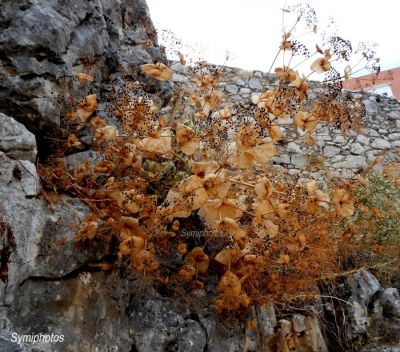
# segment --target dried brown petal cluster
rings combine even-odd
[[[273,86],[267,81],[262,92],[253,94],[246,104],[229,101],[220,83],[224,73],[219,67],[203,62],[187,69],[193,73],[192,84],[177,91],[170,108],[159,110],[158,98],[147,93],[145,87],[135,79],[129,80],[102,104],[98,95],[85,93],[67,109],[68,127],[62,150],[52,161],[52,167],[41,167],[41,174],[51,189],[72,193],[84,200],[94,211],[80,225],[76,239],[88,246],[96,239],[111,241],[117,258],[113,267],[129,268],[161,285],[173,286],[200,291],[218,275],[218,295],[214,302],[217,311],[234,311],[248,308],[252,301],[266,299],[283,299],[296,292],[307,289],[323,275],[335,274],[339,269],[339,253],[344,243],[351,243],[356,231],[349,223],[358,213],[356,193],[352,191],[352,182],[362,183],[360,177],[348,182],[337,180],[333,189],[324,188],[314,181],[300,183],[285,170],[273,168],[272,159],[277,153],[277,144],[286,145],[288,122],[296,133],[301,134],[306,146],[315,144],[314,131],[323,126],[340,129],[345,136],[349,129],[362,127],[363,107],[361,102],[341,95],[333,64],[347,49],[331,40],[326,50],[316,47],[317,60],[290,32],[285,32],[280,43],[279,52],[288,56],[275,71],[277,78]],[[93,155],[71,171],[60,158],[60,154],[82,148],[84,139],[79,133],[84,124],[91,131]],[[171,79],[174,72],[163,63],[150,63],[139,67],[145,74],[162,81]],[[308,99],[309,77],[313,72],[324,74],[325,81],[314,102]],[[295,57],[301,55],[306,61],[313,56],[310,75],[306,76],[296,71]],[[90,74],[78,73],[75,78],[82,83],[94,81]],[[352,69],[350,63],[344,70],[344,78],[350,77]],[[98,109],[98,105],[111,107],[109,111]],[[185,58],[179,53],[180,63],[185,64]],[[375,216],[382,216],[381,211],[374,209]],[[154,45],[149,41],[142,41],[141,45]]]

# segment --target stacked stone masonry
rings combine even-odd
[[[319,179],[323,177],[351,177],[365,168],[380,156],[383,162],[399,161],[400,144],[400,102],[390,97],[363,92],[351,93],[354,98],[361,99],[366,109],[366,126],[362,134],[351,130],[347,138],[343,137],[339,130],[334,130],[325,126],[317,126],[315,134],[316,143],[313,147],[306,146],[303,137],[304,133],[293,125],[291,120],[279,119],[279,123],[286,124],[283,142],[278,144],[278,154],[273,160],[274,164],[280,165],[288,169],[290,174],[302,177]],[[246,71],[241,69],[221,66],[220,68],[224,73],[220,83],[220,88],[225,93],[225,105],[248,102],[251,98],[252,94],[261,92],[278,85],[278,81],[274,74],[267,78],[267,73],[259,71]],[[179,63],[174,63],[172,67],[174,74],[173,79],[175,86],[185,85],[191,91],[195,86],[193,75],[189,74],[189,69]],[[308,93],[309,99],[314,99],[319,88],[318,82],[313,82]],[[375,171],[380,171],[379,167],[375,166]]]

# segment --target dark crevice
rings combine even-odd
[[[139,352],[135,345],[136,344],[133,344],[130,350],[130,352]]]
[[[15,240],[13,234],[9,225],[5,220],[4,216],[0,213],[0,245],[3,241],[3,247],[0,253],[0,280],[4,282],[8,281],[8,266],[9,260],[11,253],[15,251],[16,247]]]
[[[92,262],[86,263],[66,274],[59,276],[52,277],[41,275],[35,276],[31,276],[23,280],[18,286],[21,287],[28,281],[55,281],[66,280],[71,279],[77,277],[80,273],[87,272],[102,272],[103,270],[99,268],[96,264],[104,261],[110,260],[109,259],[114,256],[107,255],[96,261]]]

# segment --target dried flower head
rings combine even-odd
[[[159,62],[155,64],[145,64],[140,66],[143,72],[158,80],[162,81],[166,81],[171,79],[173,74],[172,70],[166,66],[166,65],[160,62]]]

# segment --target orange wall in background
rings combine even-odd
[[[360,90],[365,89],[384,84],[390,84],[393,96],[400,100],[400,67],[393,69],[382,71],[376,77],[376,74],[371,74],[350,79],[343,82],[344,88],[352,90]]]

